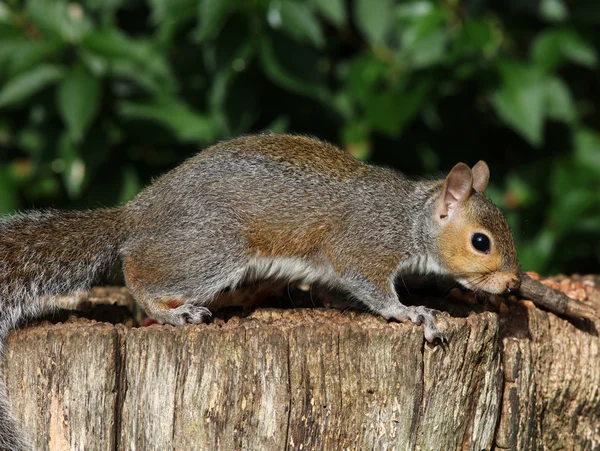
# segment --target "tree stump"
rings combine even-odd
[[[259,309],[245,317],[216,318],[211,324],[177,327],[156,325],[136,328],[77,319],[58,324],[44,323],[13,332],[8,341],[3,366],[12,409],[37,450],[362,450],[598,449],[600,445],[600,343],[596,330],[600,323],[569,321],[544,311],[519,305],[508,314],[481,312],[458,318],[442,313],[437,322],[450,339],[447,347],[425,344],[421,327],[410,324],[387,323],[372,315],[328,309]]]

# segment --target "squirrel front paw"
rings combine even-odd
[[[433,343],[438,339],[440,343],[444,344],[448,342],[447,336],[440,331],[435,324],[435,316],[440,312],[434,309],[430,309],[422,306],[402,306],[398,311],[391,315],[383,315],[388,319],[394,319],[398,321],[405,322],[409,321],[415,324],[419,325],[423,324],[424,328],[424,336],[428,343]]]

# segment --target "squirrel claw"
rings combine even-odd
[[[434,343],[439,340],[440,344],[447,344],[449,339],[441,332],[437,328],[434,320],[439,311],[434,309],[430,309],[422,306],[409,306],[404,313],[405,318],[418,325],[423,324],[424,328],[424,335],[427,342]]]
[[[174,308],[161,310],[151,315],[152,319],[161,324],[167,323],[172,325],[179,326],[186,324],[199,324],[204,322],[208,318],[212,316],[210,310],[205,307],[189,303],[185,303]]]
[[[205,307],[199,306],[192,304],[186,304],[178,308],[183,310],[180,314],[185,323],[192,324],[199,324],[204,322],[206,318],[210,318],[212,315],[209,309]]]
[[[422,306],[401,306],[401,308],[383,315],[387,319],[393,318],[398,321],[405,322],[409,321],[417,325],[424,325],[424,336],[427,342],[434,344],[437,340],[443,345],[449,343],[446,335],[439,331],[436,326],[434,321],[435,317],[440,311],[434,309],[430,309]]]
[[[436,328],[433,330],[428,329],[426,325],[424,335],[428,343],[433,344],[437,341],[443,346],[448,344],[448,340],[447,336]]]

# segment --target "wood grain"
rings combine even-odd
[[[82,322],[77,324],[61,325],[47,325],[26,328],[10,336],[6,352],[4,373],[9,397],[15,413],[36,450],[61,450],[66,449],[113,450],[116,442],[116,429],[118,409],[117,398],[119,328],[112,325]]]

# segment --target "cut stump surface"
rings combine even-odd
[[[570,321],[540,310],[522,306],[504,317],[488,311],[457,319],[442,313],[437,323],[450,339],[447,347],[426,345],[420,325],[387,323],[371,315],[327,309],[259,309],[244,318],[215,319],[211,324],[177,327],[156,325],[136,328],[78,319],[58,324],[44,323],[15,331],[10,335],[3,364],[10,403],[36,450],[307,450],[377,450],[600,449],[600,342],[596,331],[600,322]]]

